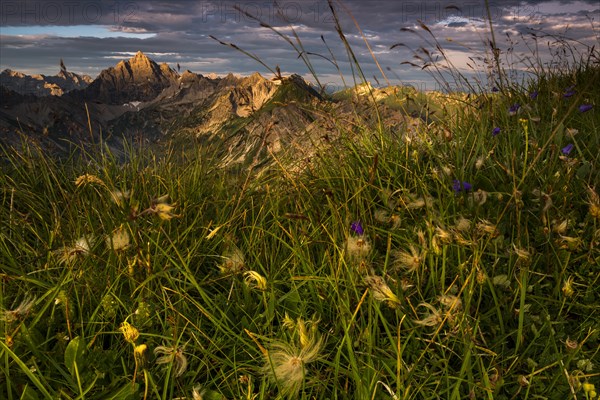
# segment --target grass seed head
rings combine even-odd
[[[471,229],[471,221],[468,219],[461,216],[456,222],[455,227],[459,232],[465,232]]]
[[[26,297],[15,309],[11,310],[6,310],[0,314],[0,320],[10,323],[20,320],[24,318],[29,314],[35,303],[36,298]]]
[[[588,187],[588,198],[589,212],[592,217],[597,220],[600,220],[600,197],[596,192],[594,188],[590,187]]]
[[[295,398],[301,386],[306,374],[305,365],[317,360],[320,356],[320,352],[322,345],[322,340],[315,335],[310,335],[310,340],[304,345],[299,347],[286,343],[274,343],[265,355],[265,365],[263,368],[264,373],[272,379],[277,382],[282,392],[281,394],[290,398]]]
[[[415,320],[414,322],[419,325],[423,326],[427,326],[431,327],[440,325],[443,321],[443,315],[441,311],[435,308],[435,307],[428,303],[423,302],[418,305],[428,309],[429,313],[420,320]]]
[[[573,280],[574,280],[572,276],[569,276],[564,282],[562,287],[561,290],[564,296],[568,298],[568,297],[572,297],[574,294],[573,284]]]
[[[221,273],[225,275],[233,275],[242,273],[245,268],[245,259],[244,255],[240,249],[236,247],[232,247],[232,248],[226,251],[222,256],[224,260],[223,262],[219,267]]]
[[[448,294],[438,296],[438,300],[443,307],[448,309],[451,310],[460,310],[462,307],[462,303],[461,299],[457,296]]]
[[[421,251],[420,253],[415,246],[411,244],[409,247],[409,251],[401,250],[395,252],[394,265],[398,266],[406,270],[411,273],[418,271],[420,268],[424,259],[424,255]]]
[[[94,175],[85,173],[87,174],[85,174],[80,176],[76,179],[74,183],[78,187],[84,186],[92,184],[97,184],[102,186],[106,186],[106,184],[99,178]]]
[[[379,301],[384,302],[393,308],[397,307],[400,303],[399,299],[390,288],[385,281],[381,276],[373,275],[365,276],[364,280],[370,289],[375,299]]]
[[[476,203],[481,206],[482,205],[486,203],[488,196],[488,192],[485,191],[481,189],[479,189],[473,193],[473,198]]]
[[[435,235],[439,240],[442,244],[448,244],[452,243],[452,233],[449,231],[437,226],[435,229]]]
[[[383,209],[376,209],[374,213],[374,218],[377,222],[384,223],[388,223],[390,220],[391,215],[390,214],[387,210]]]
[[[183,347],[177,347],[157,346],[153,351],[155,356],[161,355],[155,360],[156,364],[164,364],[173,363],[175,377],[179,377],[186,371],[188,364],[187,357],[185,356]]]
[[[93,238],[87,236],[83,236],[76,241],[72,246],[66,246],[59,249],[54,252],[58,257],[58,262],[62,264],[69,264],[74,261],[80,256],[88,255],[94,242]]]
[[[493,224],[486,220],[482,220],[476,225],[477,231],[480,235],[488,235],[494,238],[500,235],[496,225]]]
[[[130,244],[130,238],[129,234],[127,230],[123,225],[113,232],[111,236],[107,237],[106,242],[108,247],[113,249],[116,253],[124,250],[128,248]]]
[[[528,263],[531,259],[531,252],[526,249],[525,249],[518,247],[513,243],[513,247],[514,251],[517,256],[519,262],[524,263]]]
[[[564,236],[561,235],[557,241],[557,245],[558,244],[560,248],[565,249],[571,251],[578,251],[583,244],[583,240],[582,242],[581,238],[576,237]]]
[[[204,395],[206,391],[206,389],[203,389],[202,386],[198,385],[194,387],[192,391],[192,399],[195,400],[202,400],[204,399]]]
[[[579,348],[579,342],[578,344],[577,340],[570,339],[568,336],[565,342],[565,346],[568,351],[572,351],[577,350],[578,346]]]
[[[560,222],[556,221],[553,221],[552,227],[552,231],[560,235],[564,235],[567,231],[568,225],[568,220],[566,219]]]
[[[350,235],[347,240],[346,247],[347,252],[351,260],[360,260],[366,258],[369,254],[371,250],[371,245],[365,236],[356,236]]]
[[[110,192],[112,201],[117,205],[117,206],[122,207],[124,206],[126,201],[130,198],[131,193],[129,190],[121,191],[117,190]]]
[[[288,313],[286,312],[282,322],[282,325],[287,329],[292,331],[294,330],[296,326],[296,322],[293,318],[289,317]]]

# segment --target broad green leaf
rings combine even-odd
[[[65,350],[64,358],[66,367],[73,377],[76,377],[75,373],[78,368],[80,371],[83,366],[84,358],[86,347],[84,340],[79,336],[77,336],[69,342]]]

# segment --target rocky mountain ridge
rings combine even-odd
[[[292,153],[295,159],[309,158],[317,148],[335,141],[340,131],[359,130],[363,121],[375,121],[382,116],[388,128],[405,125],[416,127],[424,121],[419,114],[424,108],[417,102],[411,104],[408,100],[412,92],[398,89],[381,90],[370,87],[358,87],[355,94],[338,98],[323,95],[299,75],[281,76],[269,79],[257,73],[244,77],[229,75],[224,77],[206,76],[187,71],[180,74],[165,64],[159,65],[138,51],[135,56],[101,72],[97,78],[86,87],[69,91],[60,96],[37,97],[19,94],[5,87],[0,87],[2,98],[0,106],[0,145],[13,146],[25,139],[35,141],[47,150],[66,153],[74,146],[85,147],[91,142],[102,142],[117,152],[123,141],[160,145],[165,142],[176,142],[182,145],[194,141],[213,147],[226,165],[237,165],[243,168],[253,168],[268,164],[268,160],[285,153]],[[376,98],[379,104],[377,113],[371,102]],[[373,96],[365,96],[365,90],[375,91]]]
[[[39,74],[29,75],[16,71],[10,69],[6,69],[0,73],[0,85],[21,95],[46,96],[61,96],[69,91],[86,88],[93,80],[89,75],[82,75],[67,71],[61,59],[61,68],[57,75],[49,76]]]

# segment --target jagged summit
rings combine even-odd
[[[145,55],[142,51],[138,51],[131,59],[119,61],[116,66],[103,70],[90,86],[84,92],[84,98],[108,104],[124,104],[133,101],[148,101],[153,99],[166,88],[176,83],[180,75],[165,63],[159,65]]]
[[[138,51],[132,58],[127,61],[120,61],[115,68],[121,68],[129,66],[132,72],[136,72],[141,75],[146,75],[163,69],[156,63],[145,55],[142,51]]]
[[[139,49],[131,60],[149,60],[149,58],[140,50]]]

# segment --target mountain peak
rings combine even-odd
[[[177,82],[179,75],[166,64],[159,65],[154,61],[148,57],[141,51],[137,51],[133,57],[128,60],[122,60],[115,67],[111,67],[102,71],[86,93],[87,97],[92,97],[108,103],[117,104],[123,104],[132,101],[148,101],[156,97],[161,91]]]
[[[134,56],[130,59],[130,62],[138,60],[145,60],[152,61],[140,50],[138,50]]]
[[[145,55],[142,51],[138,51],[127,63],[132,67],[132,69],[146,70],[146,73],[150,72],[147,70],[154,70],[159,69],[157,64],[152,60]]]

